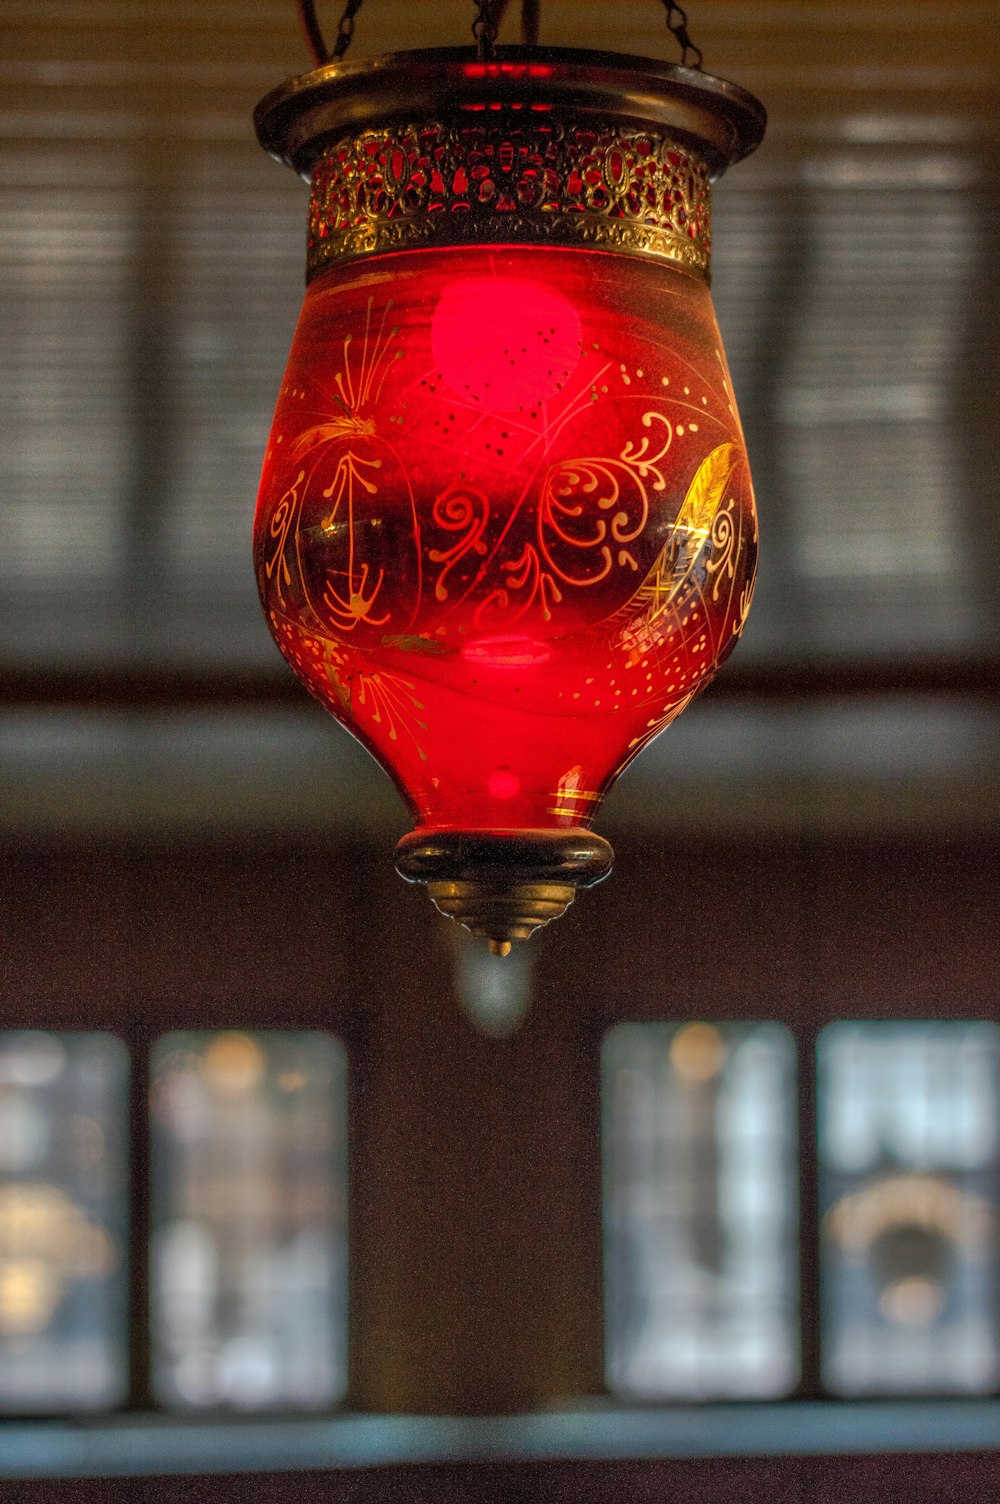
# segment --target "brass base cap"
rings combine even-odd
[[[440,912],[464,925],[474,936],[488,940],[490,950],[497,955],[508,955],[513,941],[526,939],[537,929],[562,915],[574,900],[576,890],[572,885],[551,883],[521,884],[499,887],[487,883],[442,881],[427,883],[428,895]]]
[[[473,935],[488,940],[492,953],[506,956],[514,941],[526,939],[537,929],[562,915],[574,900],[577,888],[592,886],[610,874],[614,854],[608,842],[580,828],[565,830],[414,832],[401,840],[396,850],[396,868],[407,881],[426,883],[429,896],[439,911],[463,924]]]

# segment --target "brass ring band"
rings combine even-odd
[[[327,65],[274,89],[256,108],[255,121],[261,145],[312,183],[308,275],[375,253],[418,247],[508,243],[585,247],[654,257],[707,279],[710,259],[710,181],[756,148],[763,136],[766,116],[758,101],[734,84],[690,69],[634,57],[558,48],[505,48],[495,61],[484,63],[467,49],[433,49]]]
[[[552,113],[526,115],[505,109],[489,119],[399,121],[353,134],[322,148],[312,164],[308,243],[308,276],[371,254],[428,247],[490,244],[583,247],[652,257],[707,279],[710,265],[710,183],[705,161],[669,135],[612,121],[569,122]]]

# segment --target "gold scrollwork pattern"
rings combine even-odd
[[[262,564],[266,581],[274,583],[275,598],[279,606],[284,608],[286,604],[286,591],[294,582],[289,560],[294,551],[303,484],[306,472],[300,469],[294,482],[287,487],[274,507],[268,524]]]
[[[755,508],[744,508],[730,487],[737,474],[746,474],[746,460],[738,445],[725,441],[704,457],[690,484],[670,537],[633,599],[613,619],[621,624],[617,641],[633,668],[645,655],[683,635],[685,624],[702,621],[700,633],[712,671],[718,667],[742,632],[752,600],[756,570],[757,526]],[[689,674],[679,675],[671,689],[676,691],[658,714],[650,717],[644,731],[630,741],[627,761],[682,712],[711,674],[702,669],[699,682],[691,686]],[[705,626],[710,619],[716,622],[710,636]],[[701,610],[711,601],[714,611]]]
[[[637,442],[629,440],[616,458],[591,456],[562,460],[548,467],[542,476],[534,513],[534,537],[524,542],[519,554],[501,561],[504,583],[491,589],[476,611],[475,624],[478,629],[500,624],[500,618],[519,619],[531,610],[537,610],[545,622],[551,621],[555,607],[563,601],[566,588],[581,589],[601,584],[616,569],[637,572],[640,564],[629,546],[643,536],[650,516],[650,491],[664,491],[666,482],[661,465],[672,443],[673,428],[666,415],[652,410],[642,415],[641,424],[650,431]],[[474,507],[466,491],[439,498],[434,517],[440,526],[466,529],[462,539],[448,551],[434,550],[429,557],[445,564],[435,592],[440,601],[448,595],[444,583],[448,571],[471,550],[487,554],[482,538],[488,515],[488,500],[477,491],[478,506]],[[445,499],[451,504],[447,521],[441,507]]]
[[[326,147],[313,164],[308,246],[309,275],[367,254],[432,245],[499,243],[582,245],[648,256],[679,265],[707,279],[711,260],[710,191],[707,167],[699,157],[670,137],[609,122],[566,125],[553,116],[511,122],[508,116],[496,123],[426,120],[364,130]]]
[[[482,540],[490,515],[489,499],[480,489],[463,483],[449,488],[436,498],[431,519],[440,528],[448,532],[461,532],[462,536],[449,548],[431,549],[427,553],[430,561],[443,565],[435,585],[435,599],[440,602],[447,601],[449,593],[448,575],[470,552],[480,556],[487,554],[487,544]]]
[[[660,424],[662,444],[653,456],[649,452],[650,436],[644,436],[638,446],[629,441],[617,459],[589,457],[561,462],[549,469],[542,484],[539,513],[539,545],[547,564],[567,585],[595,585],[609,574],[614,564],[638,570],[634,555],[625,545],[636,541],[644,532],[649,515],[648,483],[659,492],[665,487],[663,472],[656,467],[666,454],[672,440],[672,426],[665,416],[652,410],[641,417],[644,427]],[[598,550],[597,558],[584,575],[570,571],[556,559],[554,549],[562,544],[574,549]],[[586,517],[590,532],[581,536],[572,523]],[[633,495],[627,498],[623,489],[625,481],[632,481]]]
[[[375,629],[410,626],[419,607],[422,584],[420,529],[409,481],[391,444],[379,432],[375,416],[378,400],[388,373],[401,352],[392,350],[399,328],[386,326],[393,306],[390,299],[377,317],[370,297],[362,337],[355,342],[351,333],[342,340],[342,360],[324,400],[330,409],[296,436],[288,450],[297,475],[273,508],[262,549],[261,568],[279,609],[286,610],[291,595],[299,598],[314,631],[322,624],[345,635],[361,627]],[[390,578],[384,563],[366,557],[365,528],[384,506],[385,464],[395,467],[388,483],[406,495],[414,575],[408,586]],[[309,493],[322,504],[317,515],[304,518]],[[319,563],[307,568],[305,556],[316,553],[316,540],[321,540]],[[367,447],[367,453],[356,451],[354,444]]]

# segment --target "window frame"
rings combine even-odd
[[[905,1015],[886,1006],[880,1011],[838,1008],[832,1000],[813,1007],[807,1016],[793,1016],[788,1013],[734,1012],[731,1000],[701,997],[698,1012],[668,1011],[654,994],[644,988],[642,998],[625,1003],[592,1001],[589,1009],[588,1050],[599,1083],[601,1052],[607,1032],[623,1023],[669,1023],[679,1025],[696,1021],[716,1024],[779,1023],[791,1033],[796,1055],[797,1111],[798,1221],[800,1382],[784,1396],[764,1401],[720,1398],[703,1402],[712,1405],[782,1404],[799,1402],[826,1405],[867,1403],[903,1406],[909,1402],[976,1403],[1000,1398],[1000,1385],[975,1397],[949,1390],[923,1390],[911,1393],[849,1397],[823,1387],[821,1349],[822,1344],[820,1169],[818,1149],[817,1048],[820,1034],[831,1023],[984,1023],[996,1026],[996,1020],[985,1013],[971,1014],[943,1008],[939,1000],[927,995]],[[698,1403],[697,1399],[622,1397],[605,1382],[603,1393],[608,1400],[634,1409],[667,1408]]]
[[[892,859],[908,874],[895,892],[897,922],[877,911],[880,951],[860,969],[854,953],[837,968],[838,928],[854,934],[853,910],[870,917],[856,937],[855,952],[871,942],[872,894],[886,895],[886,843],[846,843],[851,862],[863,869],[859,893],[838,867],[845,843],[676,842],[668,866],[648,843],[607,887],[582,896],[536,952],[534,1006],[520,1031],[507,1041],[485,1040],[472,1031],[446,981],[451,953],[447,924],[397,881],[382,849],[344,842],[305,851],[273,837],[226,856],[234,883],[212,880],[211,843],[122,852],[117,842],[106,872],[95,864],[93,846],[43,853],[59,879],[40,884],[17,873],[25,894],[12,909],[8,1021],[11,1028],[107,1028],[125,1042],[133,1062],[133,1111],[149,1089],[135,1066],[153,1037],[179,1028],[330,1028],[348,1050],[349,1173],[351,1199],[349,1409],[357,1411],[454,1413],[455,1400],[426,1395],[441,1369],[434,1328],[414,1304],[413,1288],[430,1289],[437,1300],[452,1300],[448,1266],[431,1267],[422,1285],[399,1263],[414,1236],[438,1229],[458,1203],[423,1221],[403,1165],[369,1195],[379,1156],[395,1161],[402,1146],[434,1134],[426,1151],[437,1175],[449,1176],[472,1152],[475,1122],[455,1116],[456,1103],[490,1126],[490,1152],[504,1162],[484,1186],[476,1165],[475,1194],[483,1194],[482,1220],[461,1248],[464,1264],[480,1255],[482,1228],[495,1238],[509,1215],[534,1240],[522,1251],[546,1324],[527,1308],[512,1329],[508,1369],[520,1373],[529,1357],[540,1365],[536,1391],[476,1400],[483,1413],[590,1405],[612,1417],[637,1414],[606,1392],[601,1321],[600,1050],[604,1031],[615,1022],[699,1018],[771,1018],[784,1023],[798,1040],[800,1082],[800,1146],[814,1145],[814,1057],[808,1044],[824,1024],[839,1019],[988,1018],[995,983],[990,948],[977,945],[992,870],[1000,881],[1000,848],[995,843],[920,844],[913,872],[905,850],[892,842]],[[264,934],[244,955],[239,947],[203,961],[206,932],[217,942],[240,918],[231,910],[236,889],[255,935],[273,920],[272,877],[283,861],[297,864],[286,912],[325,925],[336,903],[337,923],[313,940],[309,929]],[[680,897],[701,903],[710,890],[727,925],[715,937],[715,947],[679,947],[677,924],[661,923]],[[835,1424],[843,1404],[804,1382],[791,1399],[778,1403],[800,1417],[803,1450],[809,1450],[815,1400]],[[129,901],[108,960],[86,921],[118,901],[124,867]],[[957,1445],[992,1413],[996,1401],[948,1399]],[[490,1307],[455,1355],[462,1388],[497,1314]],[[396,1212],[404,1233],[385,1252],[377,1217],[388,1191],[401,1193]],[[858,1414],[901,1417],[924,1413],[912,1400],[846,1403]],[[387,1333],[402,1348],[390,1387],[371,1361]],[[933,870],[932,909],[950,921],[934,931],[935,963],[928,969],[927,881]],[[405,1079],[417,1098],[390,1134],[385,1120]],[[831,938],[814,918],[843,883]],[[136,901],[157,908],[147,932],[135,932]],[[893,1422],[872,1424],[883,1449],[894,1450]],[[686,1414],[687,1406],[654,1402],[641,1413]],[[30,995],[21,984],[28,965],[17,966],[18,946],[33,961]],[[125,1413],[150,1414],[137,1384]],[[38,914],[57,916],[40,952]],[[132,1344],[139,1365],[146,1300],[135,1308],[140,1343]],[[319,897],[303,905],[309,881],[323,881]],[[543,1164],[532,1145],[544,1141],[556,1149]],[[845,1007],[843,976],[852,978],[852,1007]],[[805,1298],[810,1248],[801,1259]],[[162,878],[158,863],[172,864],[173,878]],[[806,1208],[809,1182],[800,1156]]]
[[[179,1421],[220,1420],[239,1417],[242,1412],[230,1406],[167,1406],[155,1399],[152,1386],[151,1259],[152,1204],[152,1128],[149,1107],[153,1048],[160,1038],[171,1033],[239,1031],[248,1033],[323,1032],[336,1038],[346,1054],[346,1098],[342,1111],[346,1125],[345,1170],[348,1230],[350,1226],[355,1131],[351,1097],[357,1092],[358,1028],[344,1000],[331,1010],[341,1023],[339,1030],[328,1016],[318,1018],[316,1008],[297,1003],[269,1010],[264,1021],[259,1006],[238,1012],[231,1003],[215,1003],[199,1010],[197,1023],[167,999],[144,1014],[106,1016],[98,1023],[84,1021],[75,1007],[34,1000],[8,1015],[4,1032],[108,1033],[124,1047],[127,1061],[127,1104],[125,1133],[127,1149],[126,1215],[126,1396],[120,1404],[86,1413],[89,1424],[112,1423],[118,1418],[150,1414]],[[352,1356],[351,1323],[353,1264],[348,1231],[346,1290],[346,1349],[348,1380],[344,1394],[334,1403],[307,1412],[284,1404],[245,1412],[261,1420],[330,1417],[350,1408]],[[57,1420],[71,1421],[80,1416],[62,1406],[0,1411],[0,1423]]]

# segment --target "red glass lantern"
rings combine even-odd
[[[308,286],[265,457],[255,528],[255,561],[266,617],[279,647],[307,687],[376,757],[396,781],[417,826],[396,848],[400,873],[427,884],[436,904],[501,950],[564,910],[576,891],[608,874],[612,851],[589,827],[616,774],[707,685],[741,633],[752,598],[758,532],[746,452],[708,289],[710,180],[761,140],[764,112],[743,90],[687,69],[583,52],[510,49],[502,62],[471,61],[468,51],[429,51],[324,67],[268,95],[256,113],[261,142],[311,181]]]

